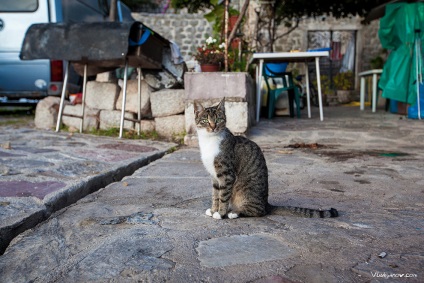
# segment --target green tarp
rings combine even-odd
[[[416,55],[416,43],[421,41],[424,42],[424,2],[418,2],[416,3],[396,3],[387,5],[384,17],[380,19],[380,28],[378,34],[383,47],[391,51],[384,66],[382,75],[379,81],[379,86],[383,91],[383,97],[411,104],[417,103],[417,81],[416,60],[421,61],[421,74],[423,65],[422,62],[422,48]]]

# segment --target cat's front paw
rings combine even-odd
[[[215,219],[222,219],[221,215],[217,212],[215,212],[212,217]]]
[[[239,215],[237,213],[231,212],[229,213],[228,214],[228,218],[230,219],[234,219],[239,217]]]
[[[210,208],[206,210],[205,214],[208,216],[212,217],[212,213]]]

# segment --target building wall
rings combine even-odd
[[[298,28],[285,37],[277,41],[274,47],[276,51],[289,51],[293,49],[306,50],[308,46],[307,37],[308,31],[325,30],[352,30],[357,31],[356,44],[356,73],[370,69],[370,60],[380,54],[382,48],[378,36],[379,21],[375,20],[368,25],[362,25],[360,17],[354,17],[341,19],[337,19],[330,17],[320,17],[318,18],[310,18],[302,20]],[[137,20],[143,23],[166,38],[175,42],[180,46],[181,52],[185,60],[189,60],[192,53],[203,43],[206,36],[212,34],[212,28],[210,23],[204,19],[203,14],[171,13],[158,14],[140,13],[133,13],[133,17]],[[255,21],[250,16],[247,22],[251,23]],[[284,28],[280,27],[281,31],[284,32]],[[247,14],[252,15],[252,13]]]
[[[201,46],[207,35],[212,35],[212,25],[204,18],[202,14],[173,14],[167,13],[163,14],[133,13],[134,19],[143,23],[164,37],[175,42],[179,45],[181,53],[185,60],[189,60],[191,53],[194,53],[197,47]]]

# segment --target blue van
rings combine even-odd
[[[72,22],[95,22],[108,21],[110,0],[1,0],[0,5],[0,104],[24,98],[31,99],[39,99],[51,95],[60,96],[62,90],[64,69],[65,64],[61,61],[39,60],[24,61],[19,58],[21,47],[26,31],[32,24],[39,23]],[[129,8],[118,1],[118,18],[123,21],[134,21]],[[79,92],[81,81],[79,76],[74,73],[69,77],[68,88],[70,93]]]

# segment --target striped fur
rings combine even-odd
[[[337,210],[333,208],[324,211],[298,207],[274,206],[268,203],[268,171],[263,153],[259,146],[251,140],[241,136],[235,136],[226,128],[225,105],[224,99],[215,107],[204,108],[200,103],[194,102],[195,120],[198,134],[200,151],[203,164],[212,177],[213,181],[213,188],[212,207],[206,211],[206,214],[217,219],[242,217],[257,217],[269,214],[285,215],[290,214],[308,217],[318,217],[322,218],[339,216]]]

